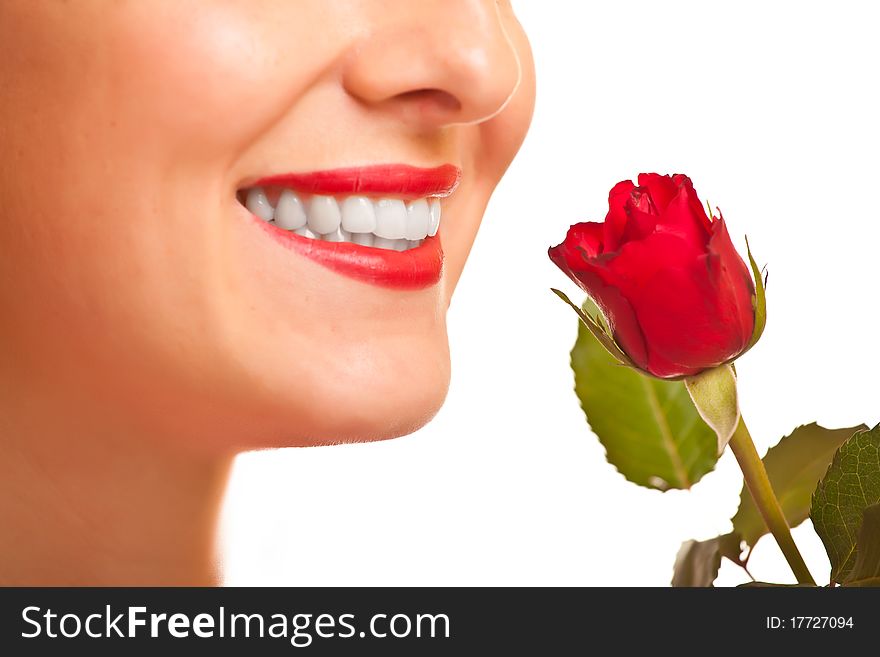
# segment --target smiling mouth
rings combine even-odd
[[[384,165],[376,167],[273,176],[259,180],[252,186],[239,190],[238,199],[253,215],[278,228],[308,239],[339,243],[351,243],[366,247],[404,252],[416,248],[427,238],[435,236],[439,228],[441,213],[441,198],[450,195],[460,179],[460,170],[449,165],[432,169],[422,169],[400,165]]]
[[[443,255],[437,235],[441,214],[441,199],[450,195],[457,186],[462,172],[451,164],[429,169],[402,165],[377,166],[270,176],[238,189],[237,199],[270,235],[291,249],[345,275],[388,287],[419,288],[438,282],[442,272]]]
[[[339,243],[346,242],[368,247],[399,251],[405,251],[420,246],[423,240],[436,234],[439,226],[441,211],[440,199],[423,198],[407,202],[399,198],[386,198],[376,199],[361,195],[341,197],[322,195],[305,195],[289,189],[254,187],[245,192],[244,206],[253,214],[266,222],[305,238]]]

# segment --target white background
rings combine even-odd
[[[729,531],[742,481],[730,452],[692,491],[661,493],[630,485],[606,460],[578,405],[567,359],[578,327],[572,312],[547,290],[553,285],[582,296],[546,258],[546,247],[561,241],[570,222],[603,219],[609,187],[642,171],[690,174],[701,196],[721,208],[739,247],[747,232],[758,261],[769,265],[769,322],[762,342],[738,363],[742,407],[761,453],[799,424],[815,420],[829,427],[880,422],[880,363],[877,244],[880,233],[880,105],[877,100],[878,18],[874,2],[630,2],[518,1],[514,5],[532,42],[537,64],[538,101],[530,136],[494,197],[449,314],[454,377],[445,407],[431,424],[413,436],[385,443],[269,452],[243,456],[237,462],[225,513],[226,583],[234,585],[667,585],[680,542]],[[794,581],[772,539],[763,538],[749,564],[759,580]],[[807,521],[794,533],[816,578],[826,584],[829,568],[820,542]],[[718,584],[746,581],[739,568],[724,566]]]

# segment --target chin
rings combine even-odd
[[[290,394],[273,394],[243,410],[251,418],[240,425],[247,431],[233,440],[239,448],[254,449],[328,445],[386,440],[412,433],[427,424],[437,413],[445,400],[450,380],[450,358],[444,331],[443,339],[427,340],[418,335],[385,345],[368,342],[352,346],[348,351],[338,350],[334,358],[317,358],[309,369],[281,367],[284,375],[273,367],[273,385],[265,385],[262,390],[290,391]]]

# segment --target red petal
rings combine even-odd
[[[723,219],[719,218],[713,222],[713,233],[709,243],[708,265],[719,297],[719,301],[723,306],[724,314],[730,317],[730,321],[739,329],[741,346],[739,352],[743,351],[748,345],[754,332],[755,314],[752,301],[755,294],[755,287],[749,269],[734,247]]]
[[[645,240],[626,244],[614,258],[607,261],[603,279],[618,289],[632,307],[648,352],[648,371],[663,378],[694,374],[727,361],[741,351],[739,326],[733,327],[712,281],[705,260],[706,254],[702,247],[671,233],[657,233]]]
[[[658,216],[649,213],[635,207],[628,208],[628,222],[621,240],[621,245],[632,241],[636,241],[644,239],[655,233],[658,220]],[[643,199],[648,198],[648,194],[644,194]]]
[[[684,239],[695,244],[699,244],[701,249],[704,249],[711,234],[711,224],[687,176],[681,176],[681,184],[675,197],[671,199],[657,221],[658,231],[675,233]]]
[[[583,222],[571,226],[563,243],[549,249],[548,253],[552,261],[576,283],[580,284],[576,274],[584,268],[585,257],[595,257],[602,252],[602,239],[603,225],[596,222]]]
[[[572,247],[578,247],[584,250],[588,257],[594,257],[601,254],[603,250],[602,240],[603,228],[602,224],[595,222],[581,222],[570,227],[565,240],[565,243]]]
[[[639,186],[633,189],[630,194],[630,200],[626,206],[629,209],[637,209],[644,213],[651,215],[659,215],[659,211],[654,203],[648,188]]]
[[[631,305],[620,291],[606,280],[608,270],[595,261],[586,262],[572,278],[597,304],[608,321],[616,342],[637,366],[644,370],[648,371],[648,355],[645,340]]]
[[[661,212],[677,194],[679,190],[679,186],[669,175],[662,175],[655,173],[643,173],[638,175],[638,185],[647,189],[653,200],[655,205]]]
[[[689,177],[683,174],[674,174],[673,179],[685,192],[694,215],[700,222],[707,232],[711,232],[711,220],[706,212],[706,208],[700,200],[691,180]]]
[[[642,295],[638,301],[632,301],[639,306],[639,320],[649,346],[649,368],[656,376],[669,377],[689,375],[720,365],[739,353],[737,332],[731,330],[717,311],[715,302],[704,282],[695,281],[698,267],[688,269],[666,270],[646,284]],[[649,303],[645,299],[655,300],[659,303]]]
[[[635,186],[632,181],[626,180],[616,184],[609,193],[609,211],[605,217],[603,239],[604,249],[606,253],[615,251],[619,248],[627,223],[626,205]]]
[[[563,243],[549,249],[548,254],[553,262],[596,302],[609,322],[612,331],[621,346],[638,367],[647,368],[647,352],[642,335],[631,306],[621,293],[603,277],[608,274],[604,262],[613,256],[600,256],[602,224],[587,222],[572,226],[569,230],[566,239]]]

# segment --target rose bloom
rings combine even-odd
[[[637,186],[628,180],[616,184],[609,194],[609,211],[604,222],[582,222],[571,227],[563,243],[548,250],[551,259],[597,303],[608,322],[616,342],[637,367],[661,379],[689,376],[734,360],[749,347],[755,327],[755,287],[748,269],[734,248],[723,219],[708,216],[687,175],[639,174]]]

